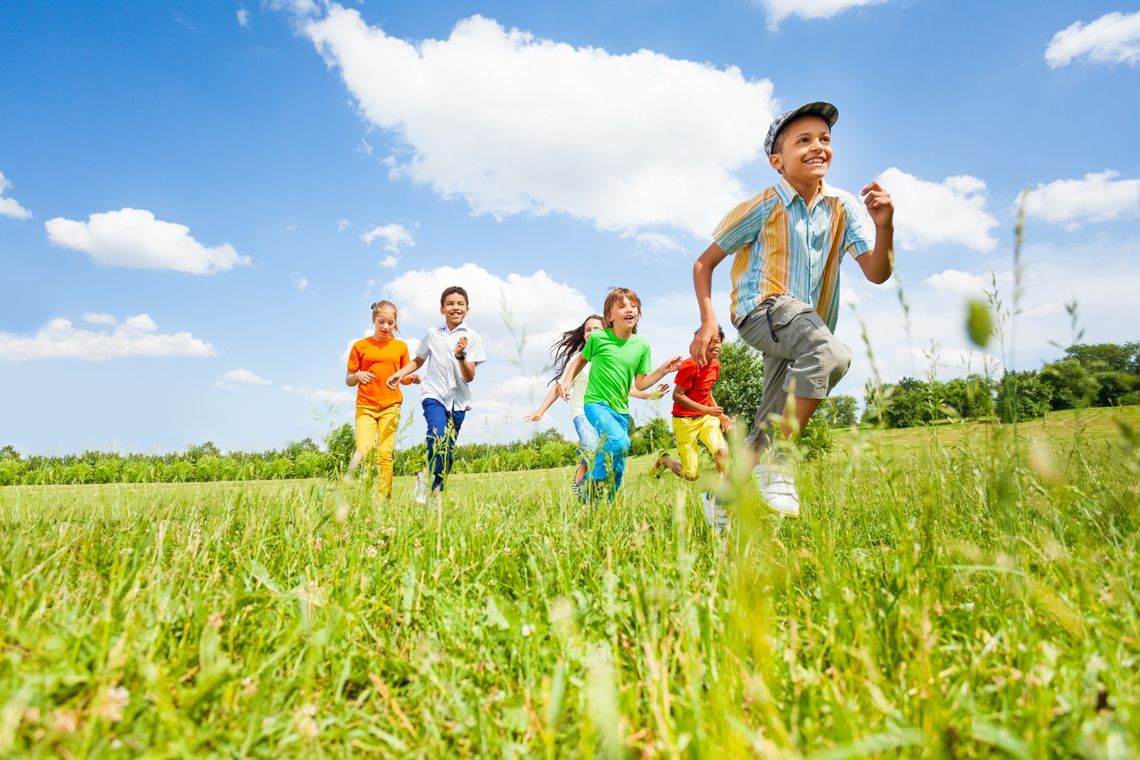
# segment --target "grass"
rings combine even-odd
[[[393,502],[374,506],[366,487],[319,482],[0,488],[2,655],[0,659],[0,757],[645,756],[839,758],[870,757],[1134,757],[1140,750],[1140,432],[1137,410],[1089,411],[1020,426],[972,425],[839,435],[836,451],[801,468],[804,518],[781,522],[759,510],[746,483],[740,486],[733,527],[725,537],[710,533],[701,520],[695,489],[647,476],[648,458],[635,463],[617,505],[589,510],[570,500],[567,470],[457,476],[441,513],[411,505],[409,480],[399,479]]]

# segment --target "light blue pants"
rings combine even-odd
[[[579,441],[579,451],[581,463],[588,465],[590,460],[594,457],[598,444],[598,435],[584,414],[573,417],[573,422]]]
[[[631,444],[628,432],[630,419],[628,415],[615,412],[606,402],[595,402],[584,406],[585,416],[598,435],[600,442],[595,457],[592,471],[588,475],[588,479],[593,481],[608,482],[612,471],[612,485],[610,489],[610,499],[621,486],[624,472],[625,460]]]

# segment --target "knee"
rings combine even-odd
[[[607,436],[602,447],[605,451],[611,455],[623,455],[627,453],[632,445],[628,434],[617,434],[615,435]]]
[[[834,335],[829,335],[826,341],[820,346],[819,353],[821,369],[828,379],[830,388],[835,386],[846,374],[852,361],[852,355],[850,349]]]

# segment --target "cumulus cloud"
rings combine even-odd
[[[398,260],[395,256],[391,255],[387,255],[382,259],[378,262],[378,266],[385,268],[395,268],[398,264]]]
[[[240,7],[236,12],[236,19],[240,26],[245,27],[249,26],[250,15],[248,10],[243,7]]]
[[[957,244],[976,251],[990,251],[998,243],[990,232],[998,223],[997,219],[986,211],[986,186],[984,181],[968,175],[952,176],[940,182],[930,182],[891,166],[876,179],[889,191],[897,208],[894,219],[896,244],[903,250],[913,250],[940,244]]]
[[[239,385],[256,386],[270,385],[272,381],[262,378],[249,370],[242,368],[225,372],[213,383],[213,387],[230,389],[238,387]]]
[[[308,278],[297,273],[291,273],[291,281],[295,288],[300,291],[304,291],[307,287],[309,283]]]
[[[1134,66],[1140,59],[1140,10],[1129,14],[1111,12],[1087,24],[1078,21],[1054,35],[1045,51],[1045,59],[1048,65],[1054,68],[1063,67],[1082,57],[1098,63],[1126,63]]]
[[[17,219],[27,219],[32,216],[31,212],[13,198],[5,196],[6,191],[12,187],[12,183],[0,171],[0,216],[5,216]]]
[[[769,28],[775,30],[783,19],[793,15],[805,19],[826,19],[852,8],[880,4],[886,0],[753,0],[753,2],[763,8],[767,14]]]
[[[301,397],[312,403],[327,406],[338,406],[345,405],[354,401],[356,396],[355,391],[323,389],[314,389],[307,386],[281,385],[283,389],[288,392]]]
[[[342,232],[349,227],[351,223],[348,219],[340,218],[337,223],[337,231]]]
[[[622,232],[684,230],[704,238],[726,210],[749,195],[734,172],[761,157],[765,128],[775,111],[770,80],[747,80],[736,66],[722,69],[645,50],[624,55],[542,39],[478,16],[458,22],[447,39],[416,42],[401,39],[365,22],[358,11],[332,3],[323,14],[301,20],[301,29],[344,82],[368,122],[396,134],[404,144],[387,159],[391,175],[429,186],[443,197],[461,196],[476,214],[508,215],[562,213],[592,222],[599,229]]]
[[[109,314],[86,314],[83,319],[90,324],[107,326],[114,329],[100,331],[78,328],[69,320],[62,318],[53,319],[44,327],[32,335],[22,335],[0,332],[0,360],[74,359],[79,360],[98,360],[141,357],[201,357],[214,355],[217,350],[209,343],[196,338],[187,332],[161,334],[152,318],[146,314],[132,315],[119,323]]]
[[[1099,173],[1088,173],[1083,179],[1057,181],[1038,185],[1028,193],[1025,199],[1025,212],[1027,216],[1036,217],[1071,228],[1077,227],[1083,221],[1099,222],[1108,221],[1120,216],[1140,216],[1140,179],[1117,179],[1118,172],[1109,170]]]
[[[384,244],[384,249],[394,254],[399,254],[405,248],[415,247],[415,242],[409,230],[401,224],[395,223],[391,223],[377,226],[366,232],[361,236],[361,240],[370,246],[374,240],[382,240]]]
[[[192,237],[187,226],[159,220],[148,210],[125,208],[117,211],[91,214],[86,222],[57,217],[44,222],[49,240],[59,246],[85,252],[99,264],[132,268],[177,271],[198,274],[211,274],[250,264],[250,258],[239,255],[229,242],[213,247],[204,246]]]

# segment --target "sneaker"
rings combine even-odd
[[[427,485],[422,472],[417,474],[413,495],[414,501],[420,505],[426,505],[427,501],[428,491]]]
[[[761,498],[771,510],[781,515],[789,517],[798,517],[800,511],[799,496],[792,476],[786,468],[777,465],[761,464],[756,467],[754,471],[757,477]]]
[[[719,531],[723,531],[728,526],[728,514],[719,506],[719,502],[711,491],[706,491],[702,493],[701,498],[705,519],[709,526]]]
[[[572,475],[572,492],[575,497],[580,497],[581,493],[582,485],[585,479],[579,480],[573,479]]]

